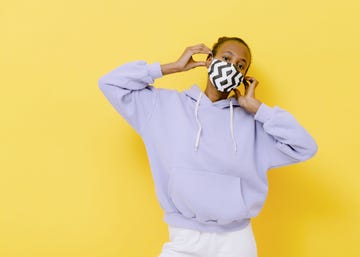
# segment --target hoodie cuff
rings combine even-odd
[[[157,63],[147,64],[148,68],[149,75],[155,80],[157,78],[159,78],[163,76],[161,71],[160,62],[155,62]]]
[[[262,123],[264,123],[269,120],[270,120],[273,115],[273,109],[270,107],[263,103],[262,103],[256,113],[254,117],[254,119]]]

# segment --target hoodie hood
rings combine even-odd
[[[231,97],[226,99],[219,100],[213,103],[203,92],[197,85],[193,85],[191,88],[185,91],[185,95],[191,98],[195,103],[196,101],[194,112],[195,117],[198,127],[197,133],[196,134],[196,138],[194,146],[194,151],[198,151],[202,129],[201,120],[199,117],[198,112],[200,106],[212,106],[218,108],[229,108],[230,121],[229,128],[229,132],[231,133],[231,137],[233,142],[234,152],[237,152],[237,146],[234,133],[233,117],[234,115],[233,110],[233,106],[240,106],[238,102],[235,97]]]
[[[240,107],[239,103],[238,102],[234,96],[230,97],[226,99],[219,100],[215,102],[212,102],[203,92],[196,83],[192,87],[184,91],[185,95],[186,95],[194,101],[196,102],[198,99],[200,93],[202,92],[203,94],[201,101],[201,105],[204,106],[209,106],[209,105],[220,108],[229,108],[230,106],[229,102],[231,101],[233,106],[237,106]]]

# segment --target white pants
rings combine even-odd
[[[163,245],[162,252],[158,257],[257,257],[257,251],[255,238],[253,234],[251,222],[244,229],[232,232],[203,232],[171,226],[168,227],[170,240]]]

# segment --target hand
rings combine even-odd
[[[210,54],[212,53],[210,48],[209,48],[203,44],[199,44],[193,46],[187,47],[183,53],[180,57],[176,62],[167,64],[161,65],[162,74],[164,75],[176,72],[180,72],[185,71],[201,66],[206,66],[206,62],[199,61],[197,62],[191,57],[195,54]]]
[[[245,93],[243,96],[241,93],[238,89],[234,89],[235,96],[237,99],[241,107],[245,108],[244,109],[252,114],[255,114],[262,103],[259,100],[255,99],[255,89],[259,83],[254,77],[246,76],[245,75],[244,81],[245,89]],[[250,85],[247,83],[250,82]]]

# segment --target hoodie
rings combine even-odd
[[[115,109],[136,131],[141,137],[145,146],[149,161],[157,198],[164,212],[164,221],[169,225],[207,232],[228,232],[242,229],[249,223],[251,218],[257,216],[262,209],[268,193],[267,171],[272,168],[304,161],[312,157],[317,151],[317,145],[313,138],[296,120],[290,113],[278,107],[270,107],[263,102],[254,116],[241,108],[234,97],[213,102],[195,85],[181,92],[170,89],[156,88],[152,85],[156,79],[162,77],[160,62],[148,64],[144,61],[134,61],[120,66],[101,77],[98,82],[100,90]]]

